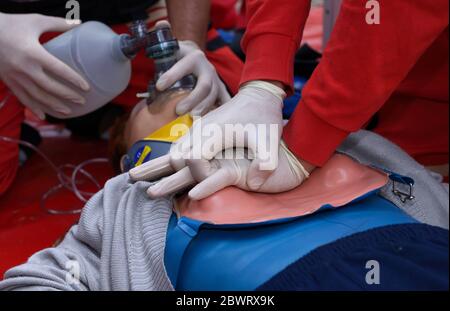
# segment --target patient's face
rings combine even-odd
[[[133,109],[125,127],[124,137],[128,150],[138,141],[148,136],[160,128],[176,119],[178,117],[175,112],[176,106],[182,99],[186,97],[189,93],[185,91],[178,91],[162,96],[150,105],[147,105],[146,101],[142,101]]]

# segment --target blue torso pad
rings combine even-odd
[[[165,265],[170,278],[177,290],[195,291],[208,290],[254,290],[289,265],[313,250],[319,247],[345,237],[374,228],[390,225],[416,222],[388,201],[373,193],[372,195],[341,208],[323,211],[312,215],[273,223],[245,225],[217,225],[205,224],[186,218],[177,219],[175,215],[171,219],[168,230],[165,257]]]

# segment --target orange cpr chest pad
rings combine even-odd
[[[179,199],[175,205],[175,211],[179,218],[184,217],[214,224],[235,224],[260,223],[279,219],[303,216],[313,213],[324,207],[335,208],[348,204],[356,199],[360,199],[386,185],[388,181],[388,174],[358,163],[345,155],[336,154],[328,161],[324,167],[315,170],[308,179],[300,186],[288,192],[276,194],[269,194],[248,192],[234,187],[229,187],[218,192],[203,200],[197,201],[190,200],[186,195]]]

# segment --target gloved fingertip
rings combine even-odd
[[[171,28],[171,25],[169,21],[165,20],[161,20],[156,23],[155,28],[158,29],[167,27]]]
[[[157,81],[156,86],[157,90],[160,91],[165,91],[168,87],[167,82],[168,80],[164,75]]]
[[[182,102],[178,104],[176,108],[176,114],[180,116],[181,116],[187,113],[188,111],[188,106],[186,105]]]
[[[199,201],[203,199],[204,199],[204,195],[201,193],[195,188],[193,188],[193,189],[189,191],[188,195],[191,200],[195,201]]]
[[[129,176],[132,181],[140,181],[141,179],[141,174],[140,167],[136,167],[129,170],[128,173]]]
[[[86,82],[83,82],[81,88],[83,91],[88,92],[91,90],[90,84]]]
[[[159,190],[159,188],[156,184],[155,186],[149,187],[147,190],[147,195],[152,199],[156,199],[162,196],[162,195]]]
[[[202,116],[204,115],[206,110],[208,109],[201,106],[197,106],[192,109],[190,113],[192,117],[198,116]]]
[[[68,23],[67,19],[66,22],[68,25],[68,29],[72,29],[77,27],[81,25],[83,23],[81,19],[71,19]]]
[[[86,100],[82,97],[78,98],[75,98],[71,100],[74,103],[79,105],[83,105],[82,106],[86,104]]]
[[[69,115],[72,111],[70,108],[66,107],[59,107],[55,109],[57,112],[65,115]]]

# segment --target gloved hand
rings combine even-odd
[[[246,148],[249,152],[248,158],[253,159],[246,170],[245,183],[248,190],[260,191],[268,178],[278,166],[279,147],[282,130],[282,104],[285,94],[283,90],[268,82],[255,81],[247,84],[240,91],[231,101],[211,112],[201,119],[196,121],[188,134],[182,137],[177,143],[173,145],[169,154],[162,159],[157,159],[137,168],[132,171],[131,176],[142,178],[156,178],[179,171],[176,175],[186,177],[186,170],[182,169],[189,163],[197,163],[192,160],[211,160],[224,150],[236,148]],[[231,127],[232,131],[228,132]]]
[[[171,176],[163,179],[150,187],[147,192],[151,198],[156,198],[172,194],[197,184],[189,193],[189,197],[194,200],[201,200],[222,189],[228,186],[236,186],[244,190],[251,191],[247,184],[247,176],[251,165],[251,161],[247,159],[245,149],[240,148],[238,149],[228,149],[223,153],[221,158],[226,158],[231,155],[233,159],[214,159],[210,161],[204,160],[189,160],[188,165]],[[272,193],[278,193],[290,190],[300,185],[303,181],[309,177],[309,174],[295,156],[291,153],[282,141],[279,150],[279,166],[262,185],[257,192]],[[130,177],[134,180],[146,180],[158,178],[165,174],[176,171],[171,165],[169,156],[165,156],[152,162],[148,162],[130,171]]]
[[[89,90],[89,85],[79,74],[64,63],[48,53],[40,43],[39,38],[44,32],[66,32],[77,25],[67,23],[65,19],[34,14],[6,14],[0,13],[0,78],[19,99],[22,103],[33,111],[42,120],[45,116],[42,110],[44,106],[60,113],[69,114],[71,109],[66,105],[70,102],[82,105],[86,102],[80,92]],[[68,86],[61,83],[57,79],[68,82]]]
[[[172,148],[170,154],[173,167],[184,167],[184,160],[199,159],[211,160],[224,150],[232,148],[247,148],[249,152],[249,157],[252,161],[247,176],[247,184],[251,190],[258,191],[265,181],[278,166],[278,151],[283,125],[282,114],[283,100],[286,95],[282,89],[269,82],[254,81],[246,84],[232,100],[209,113],[204,117],[195,121],[189,133],[180,139]]]
[[[197,85],[190,95],[186,98],[178,103],[176,111],[179,116],[190,112],[194,116],[201,116],[208,112],[215,104],[222,105],[230,100],[230,96],[225,86],[219,77],[213,65],[207,59],[205,55],[197,45],[191,41],[179,41],[180,49],[178,56],[179,61],[158,80],[156,86],[159,91],[163,91],[170,87],[177,81],[192,73],[197,79]]]

